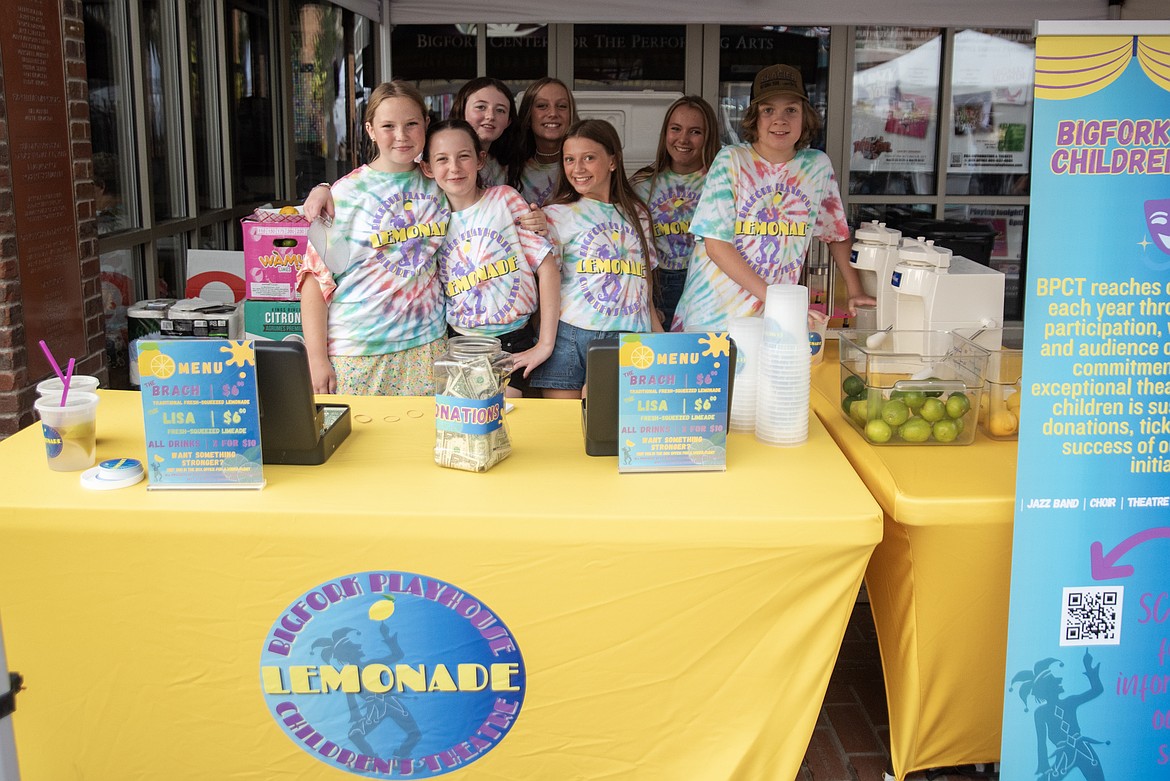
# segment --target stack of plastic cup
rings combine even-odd
[[[771,285],[766,293],[764,317],[764,336],[761,343],[755,432],[757,439],[768,444],[780,446],[800,445],[807,440],[808,432],[811,367],[808,333],[808,291],[803,285]]]
[[[760,356],[765,323],[762,317],[735,317],[731,322],[728,331],[737,348],[734,388],[732,396],[732,404],[729,417],[729,425],[732,430],[751,431],[755,430]]]
[[[99,381],[97,377],[87,375],[71,374],[69,386],[70,393],[77,391],[92,393],[99,387]],[[55,397],[59,399],[64,389],[64,381],[59,377],[54,376],[37,384],[36,389],[39,397]]]

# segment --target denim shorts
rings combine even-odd
[[[502,349],[506,352],[514,354],[529,350],[537,344],[537,336],[530,319],[520,328],[496,337],[500,340]],[[509,383],[510,386],[523,392],[529,387],[530,379],[523,376],[523,370],[512,373]],[[460,336],[459,332],[448,326],[448,337],[454,337]]]
[[[662,323],[665,329],[669,330],[689,272],[685,269],[676,271],[659,269],[655,278],[656,283],[655,292],[655,303],[662,313]]]
[[[561,321],[558,325],[556,341],[552,355],[529,376],[530,387],[569,390],[579,390],[585,385],[586,359],[589,344],[596,339],[616,337],[625,332],[613,331],[598,331],[583,329]]]

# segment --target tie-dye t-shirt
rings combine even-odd
[[[711,167],[690,229],[695,236],[714,238],[733,244],[755,272],[769,284],[797,283],[804,257],[813,236],[827,242],[847,240],[850,235],[836,179],[828,156],[818,150],[802,149],[788,163],[772,164],[757,154],[749,144],[723,147]],[[762,314],[764,304],[722,272],[705,253],[696,253],[674,320],[675,330],[713,330],[726,328],[732,317]]]
[[[536,270],[552,248],[551,243],[537,234],[518,228],[513,222],[529,211],[526,203],[512,187],[490,187],[478,202],[469,208],[452,213],[446,239],[438,252],[439,275],[447,301],[447,323],[462,333],[498,336],[522,327],[537,308],[537,289]]]
[[[679,174],[667,169],[634,185],[635,191],[648,205],[653,223],[655,246],[660,269],[671,271],[685,271],[689,266],[696,242],[690,230],[690,224],[701,195],[706,174],[702,171],[685,174]]]
[[[480,178],[481,182],[484,187],[492,187],[506,184],[507,173],[498,161],[489,155],[486,159],[483,167],[480,171]]]
[[[651,270],[656,266],[652,243],[649,260],[644,257],[636,230],[613,205],[586,198],[573,203],[547,206],[544,211],[561,247],[561,321],[586,330],[648,332],[652,326],[648,310],[647,261]],[[643,221],[643,228],[649,238],[649,226]]]
[[[305,275],[312,274],[317,280],[328,303],[328,354],[350,356],[390,354],[425,344],[440,338],[445,332],[444,305],[435,256],[446,235],[450,216],[447,199],[432,179],[426,178],[418,168],[406,173],[385,173],[363,165],[332,186],[336,212],[329,240],[346,240],[350,249],[350,264],[343,273],[333,274],[311,246],[298,276],[298,286]]]
[[[544,164],[537,163],[533,158],[524,164],[521,175],[521,194],[527,202],[543,206],[550,200],[558,184],[562,166],[560,161]]]

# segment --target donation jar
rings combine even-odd
[[[503,350],[499,339],[479,336],[457,336],[449,339],[448,349],[435,363],[434,370],[436,393],[436,429],[435,462],[441,466],[483,473],[511,454],[511,445],[505,421],[505,392],[513,366],[512,355]]]

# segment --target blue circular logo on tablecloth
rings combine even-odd
[[[320,761],[363,777],[427,779],[454,771],[478,759],[498,745],[516,722],[524,699],[526,680],[524,663],[514,636],[498,615],[478,599],[452,584],[426,576],[394,571],[373,571],[344,576],[321,584],[297,597],[277,618],[264,639],[260,675],[262,692],[271,713],[288,737]]]

